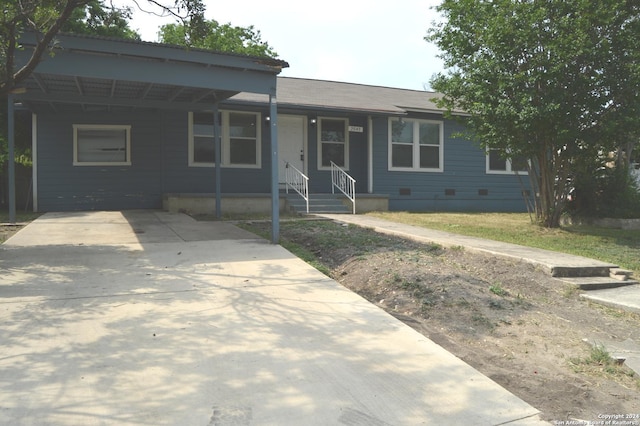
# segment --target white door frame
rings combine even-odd
[[[308,120],[306,115],[282,114],[278,114],[278,127],[281,127],[283,119],[285,120],[294,118],[296,119],[300,119],[302,124],[302,157],[303,155],[302,164],[302,172],[307,174],[308,164]],[[288,147],[283,143],[284,139],[279,134],[278,139],[278,150],[279,148],[278,156],[281,162],[286,159],[283,149]],[[297,167],[299,164],[291,162]],[[296,153],[296,156],[301,154]],[[280,169],[280,164],[278,166]],[[282,180],[281,176],[280,180]]]

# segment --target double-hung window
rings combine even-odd
[[[347,119],[331,118],[319,118],[318,121],[318,169],[327,169],[331,167],[331,162],[344,169],[348,169],[348,123]]]
[[[426,120],[408,119],[390,119],[389,132],[389,170],[412,171],[434,171],[438,172],[443,170],[443,127],[442,122]]]
[[[215,163],[214,125],[213,113],[207,112],[195,112],[190,114],[190,131],[191,129],[189,164],[194,166],[201,165],[210,165]]]
[[[253,167],[260,166],[260,138],[261,134],[260,121],[260,113],[223,112],[223,160],[226,165],[249,167]]]
[[[261,125],[260,113],[246,112],[222,111],[220,119],[222,140],[221,149],[221,164],[226,167],[261,167]],[[197,166],[210,167],[216,165],[213,114],[209,112],[195,112],[189,114],[189,166]]]
[[[511,157],[505,156],[501,150],[493,149],[489,149],[486,158],[486,172],[489,174],[503,174],[524,173],[528,173],[527,170],[528,163],[526,159],[522,157]]]
[[[131,165],[131,145],[130,134],[131,126],[127,125],[83,125],[78,124],[73,126],[74,137],[73,142],[73,164],[77,166],[92,166],[97,165],[102,166],[106,165],[115,166]]]

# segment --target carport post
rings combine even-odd
[[[215,168],[215,214],[217,219],[220,219],[222,215],[221,212],[221,138],[220,125],[218,115],[219,113],[217,103],[213,105],[214,125]]]
[[[277,102],[275,93],[269,95],[270,113],[271,158],[271,171],[272,213],[272,244],[279,244],[279,176],[278,149],[277,114]]]
[[[15,134],[14,111],[14,101],[13,97],[10,93],[7,98],[8,102],[7,114],[8,130],[8,183],[9,221],[12,225],[16,223],[16,208],[15,185]]]

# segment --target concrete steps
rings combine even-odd
[[[310,194],[309,199],[309,214],[348,214],[352,213],[351,208],[343,203],[344,197],[333,194]],[[287,197],[287,203],[290,210],[295,213],[303,215],[306,214],[306,204],[304,199],[297,194],[293,194],[289,193]]]
[[[570,268],[564,269],[565,276],[555,276],[555,278],[565,283],[570,284],[586,292],[580,294],[580,298],[617,309],[640,313],[640,283],[631,277],[632,272],[613,266],[604,270],[600,267],[591,270],[592,276],[589,276],[585,273],[589,270],[581,267],[574,270]],[[571,276],[572,272],[576,274]]]
[[[639,284],[639,281],[631,280],[622,281],[614,278],[604,277],[564,277],[559,279],[564,282],[574,285],[583,290],[597,290],[620,287]]]
[[[639,284],[639,282],[630,278],[633,272],[616,267],[606,268],[600,267],[586,268],[564,268],[559,275],[555,275],[556,278],[566,283],[574,285],[583,290],[599,290]]]

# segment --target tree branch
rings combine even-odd
[[[69,18],[75,9],[87,4],[90,0],[68,0],[59,16],[55,21],[38,40],[38,42],[29,60],[22,68],[11,75],[13,67],[7,68],[8,74],[7,82],[2,85],[1,92],[7,93],[14,89],[14,87],[23,81],[33,72],[40,61],[43,55],[49,48],[50,44],[63,25]],[[15,26],[10,48],[14,51],[17,42],[16,38]],[[36,31],[38,31],[36,24],[30,21],[30,26]],[[14,55],[10,55],[11,61]]]

